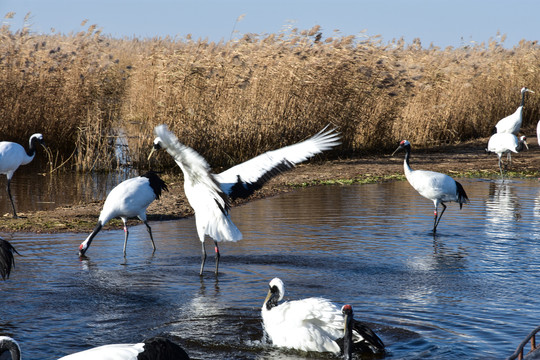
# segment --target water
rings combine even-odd
[[[233,220],[244,233],[244,241],[223,244],[219,278],[213,275],[213,255],[207,261],[204,277],[199,278],[200,250],[193,219],[151,223],[157,248],[154,254],[144,225],[131,227],[126,262],[122,255],[123,231],[101,231],[87,252],[88,260],[78,260],[77,249],[85,234],[2,234],[25,256],[17,256],[15,269],[8,281],[0,283],[0,334],[10,335],[19,341],[26,359],[52,359],[93,346],[119,342],[135,342],[154,335],[172,336],[194,359],[299,359],[307,357],[305,353],[275,349],[263,341],[260,310],[270,280],[278,275],[286,284],[286,300],[323,295],[339,304],[352,303],[356,317],[367,322],[385,342],[391,359],[501,359],[511,354],[526,335],[539,324],[540,302],[538,295],[540,242],[540,188],[537,181],[466,180],[462,182],[472,202],[460,210],[456,203],[449,204],[435,238],[431,233],[433,211],[431,202],[421,197],[405,182],[352,186],[316,187],[253,202],[233,209]],[[336,358],[330,355],[310,354],[310,358]]]
[[[128,170],[106,173],[94,173],[60,172],[52,176],[46,173],[46,167],[37,163],[21,166],[15,173],[11,182],[11,190],[15,205],[18,214],[23,214],[30,211],[51,210],[60,206],[86,203],[105,199],[109,191],[117,184],[131,177],[139,175],[136,171]],[[12,216],[12,209],[6,189],[7,183],[6,175],[0,175],[0,215]]]

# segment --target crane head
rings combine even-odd
[[[523,143],[528,150],[529,148],[526,140],[526,136],[521,136],[519,139],[519,141]]]
[[[407,140],[402,140],[399,145],[397,149],[392,153],[392,156],[397,152],[408,147],[409,149],[410,147],[410,142]]]
[[[153,143],[153,146],[151,151],[148,157],[148,159],[149,161],[151,157],[155,151],[162,149],[161,140],[161,138],[160,137],[156,137]]]

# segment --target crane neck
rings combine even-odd
[[[33,158],[34,157],[36,152],[38,139],[34,137],[32,137],[29,141],[29,147],[26,151],[27,156],[31,158]]]
[[[2,336],[4,337],[0,337],[0,354],[1,354],[6,351],[9,351],[13,360],[20,360],[21,358],[21,354],[19,346],[16,341],[6,336]]]
[[[524,146],[524,143],[521,139],[518,143],[518,146],[517,144],[516,150],[517,152],[521,152],[523,150]]]
[[[527,91],[523,91],[522,94],[522,96],[520,106],[523,107],[524,105],[525,95]]]
[[[410,157],[411,149],[410,145],[408,145],[404,147],[405,154],[404,165],[405,174],[407,175],[408,173],[412,172],[412,169],[410,167],[409,161]]]
[[[343,351],[344,359],[347,360],[352,360],[353,358],[353,333],[352,335],[353,319],[352,314],[345,316],[344,323],[345,326],[343,340]]]

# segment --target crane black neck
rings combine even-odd
[[[403,148],[405,152],[405,161],[408,166],[410,166],[409,161],[411,151],[411,147],[410,144],[408,144],[403,147]]]
[[[26,152],[29,157],[33,157],[35,155],[37,146],[36,147],[36,142],[40,141],[36,138],[34,136],[30,142],[28,150],[26,150]]]
[[[524,105],[525,95],[527,91],[523,91],[522,93],[522,97],[520,105],[522,108]]]
[[[518,143],[517,148],[516,146],[516,151],[520,152],[522,151],[524,147],[524,143],[523,140],[520,140]]]

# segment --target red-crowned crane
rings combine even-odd
[[[11,203],[13,211],[13,217],[18,218],[11,192],[10,185],[12,177],[19,166],[28,164],[34,159],[36,151],[37,143],[45,147],[43,140],[43,134],[37,133],[31,136],[29,140],[29,147],[26,151],[24,147],[17,143],[5,141],[0,141],[0,174],[3,174],[7,176],[7,190]]]
[[[325,298],[315,297],[279,303],[283,298],[285,290],[283,282],[278,277],[270,280],[268,293],[261,310],[264,331],[275,346],[305,351],[329,352],[338,355],[342,352],[345,356],[353,352],[383,355],[385,347],[382,341],[368,326],[361,322],[353,319],[351,305],[345,305],[342,309]]]
[[[182,144],[166,125],[159,125],[154,130],[156,136],[152,150],[148,156],[149,160],[155,150],[164,149],[170,154],[181,169],[184,176],[184,188],[185,194],[191,206],[194,210],[197,233],[202,246],[202,260],[199,274],[202,275],[205,262],[207,257],[204,242],[206,234],[214,240],[216,257],[215,273],[217,276],[220,256],[218,242],[225,241],[237,241],[242,239],[242,234],[232,221],[229,214],[230,206],[230,199],[241,198],[246,198],[262,187],[264,183],[274,176],[315,155],[331,148],[339,144],[339,134],[334,129],[328,130],[324,129],[312,137],[302,142],[272,151],[267,152],[218,174],[213,174],[209,165],[205,159],[193,149]]]
[[[514,113],[500,120],[495,126],[497,133],[509,133],[517,135],[519,131],[522,124],[522,116],[526,92],[534,93],[535,92],[525,87],[521,88],[521,101],[520,105]]]
[[[411,146],[408,140],[402,140],[399,145],[392,155],[401,150],[405,150],[404,172],[407,179],[410,184],[419,194],[428,199],[433,201],[435,209],[434,214],[434,219],[433,232],[435,235],[437,226],[446,208],[445,202],[458,202],[461,210],[463,204],[469,202],[467,195],[461,184],[453,179],[448,175],[437,172],[421,170],[412,170],[409,164],[409,160],[411,151]],[[441,204],[443,209],[438,217],[438,205]]]
[[[14,253],[20,254],[16,250],[11,244],[11,243],[4,239],[0,238],[0,275],[4,281],[9,278],[12,268],[14,265]]]
[[[178,360],[189,360],[189,356],[180,346],[168,339],[163,337],[155,337],[146,340],[140,343],[130,344],[115,344],[105,345],[68,355],[60,358],[59,360],[126,360],[149,359]],[[0,336],[0,356],[4,352],[9,352],[12,360],[21,360],[21,349],[17,342],[12,338],[5,336]]]
[[[501,176],[503,178],[502,161],[501,159],[503,154],[512,152],[517,153],[523,150],[525,146],[528,150],[528,145],[526,141],[526,137],[522,136],[518,139],[514,134],[508,133],[496,133],[491,136],[488,143],[486,150],[488,152],[496,153],[498,157],[498,162],[500,170]]]
[[[123,181],[111,190],[106,199],[101,212],[96,226],[90,235],[79,245],[79,257],[84,256],[94,238],[97,234],[108,221],[116,217],[120,217],[123,222],[125,235],[123,253],[126,258],[126,249],[128,236],[127,219],[133,217],[138,217],[146,226],[152,243],[153,251],[156,249],[152,235],[151,228],[147,222],[146,209],[154,200],[159,199],[163,190],[168,191],[167,187],[164,181],[152,170],[140,176]]]

